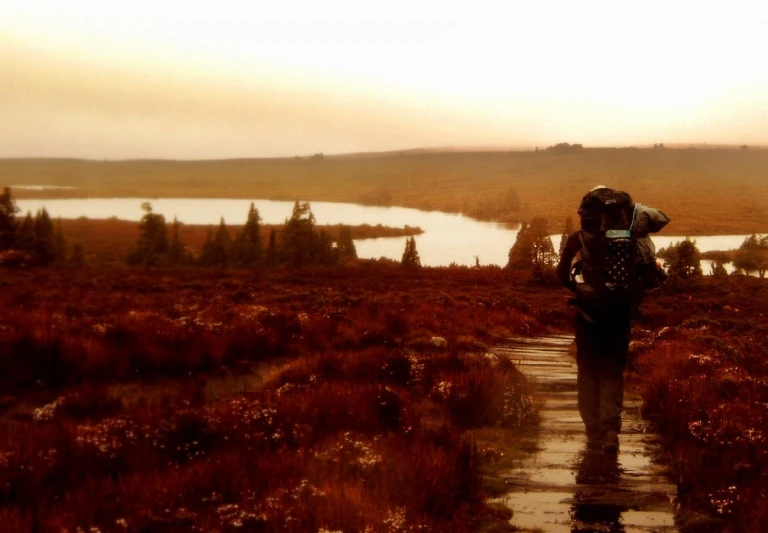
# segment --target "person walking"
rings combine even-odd
[[[557,275],[562,284],[572,290],[576,296],[568,302],[575,306],[575,328],[577,371],[578,405],[590,448],[600,448],[609,453],[618,451],[624,390],[624,372],[627,360],[633,314],[638,310],[644,289],[659,284],[663,276],[656,262],[653,247],[647,234],[660,230],[670,219],[660,211],[633,202],[629,194],[599,185],[584,196],[578,211],[581,221],[581,229],[569,235],[557,266]],[[650,261],[657,274],[649,276]]]

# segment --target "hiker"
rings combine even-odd
[[[582,228],[569,236],[557,267],[558,279],[576,295],[568,302],[576,306],[575,320],[578,374],[577,379],[579,412],[585,425],[589,447],[615,453],[618,449],[623,397],[623,377],[628,351],[632,316],[638,310],[644,289],[656,287],[663,282],[665,275],[656,261],[654,247],[648,234],[662,229],[670,219],[658,210],[634,203],[629,194],[599,185],[584,196],[578,210]]]

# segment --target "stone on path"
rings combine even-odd
[[[657,436],[650,433],[640,415],[640,399],[625,395],[619,454],[606,454],[599,450],[587,450],[584,429],[577,406],[575,357],[572,352],[573,336],[554,336],[542,338],[511,339],[491,350],[497,355],[509,357],[535,385],[541,400],[545,402],[540,411],[541,425],[533,443],[537,450],[508,476],[509,493],[497,500],[511,508],[514,514],[511,523],[521,531],[532,530],[551,533],[580,533],[593,532],[627,533],[652,532],[665,533],[678,531],[674,524],[674,506],[678,489],[667,480],[664,466],[656,461],[662,455]]]

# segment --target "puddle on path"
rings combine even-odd
[[[531,339],[513,339],[492,349],[495,354],[511,358],[535,385],[544,404],[541,410],[541,425],[533,447],[538,449],[507,477],[509,492],[497,500],[508,506],[515,513],[510,523],[522,531],[537,531],[551,533],[579,533],[596,532],[619,533],[668,533],[678,531],[674,524],[674,508],[677,490],[666,478],[664,466],[655,461],[661,452],[657,436],[647,432],[647,427],[640,415],[640,400],[629,396],[625,397],[619,454],[608,454],[586,449],[586,438],[577,407],[575,358],[570,351],[573,340],[569,335]]]

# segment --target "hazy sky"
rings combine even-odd
[[[114,1],[1,0],[0,5],[0,157],[55,156],[99,158],[182,158],[259,157],[388,150],[435,146],[545,146],[559,142],[577,142],[590,146],[688,142],[768,144],[768,3],[764,1],[545,1],[463,2],[292,0],[235,2]]]

